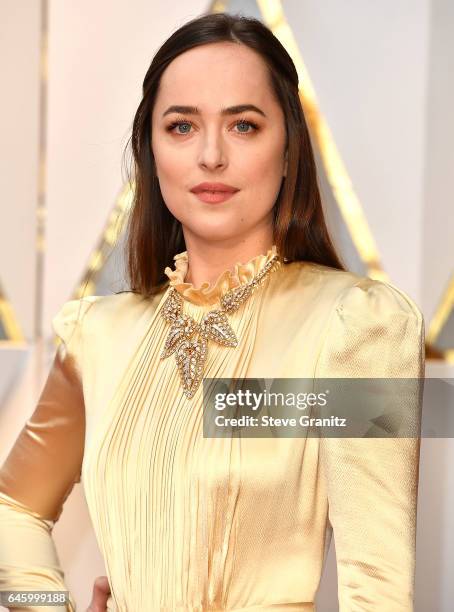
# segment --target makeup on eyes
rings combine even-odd
[[[242,135],[248,136],[258,131],[259,127],[257,123],[249,119],[241,118],[236,121],[234,125],[243,124],[250,126],[253,129],[247,132],[236,132]],[[194,125],[192,121],[188,119],[184,118],[179,118],[174,121],[166,127],[166,131],[170,132],[176,127],[183,124],[188,124],[192,126]],[[185,135],[185,133],[181,133],[175,132],[179,135]],[[186,132],[187,135],[190,132]]]

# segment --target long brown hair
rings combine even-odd
[[[155,164],[151,144],[151,118],[161,77],[167,66],[178,56],[188,50],[205,44],[226,41],[244,44],[260,54],[268,67],[273,89],[282,108],[286,122],[288,167],[275,203],[273,217],[274,241],[282,261],[309,261],[344,270],[344,266],[337,255],[326,226],[318,183],[313,150],[298,91],[298,75],[292,60],[284,47],[268,28],[255,18],[223,13],[202,15],[186,23],[172,34],[155,54],[143,82],[143,96],[133,120],[132,133],[127,145],[132,144],[134,175],[134,197],[127,228],[126,249],[127,272],[132,290],[145,295],[155,294],[168,279],[164,274],[164,267],[173,265],[173,255],[186,250],[181,224],[169,211],[163,199],[155,171]]]

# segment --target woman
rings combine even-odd
[[[338,259],[326,229],[310,140],[299,99],[297,73],[289,55],[268,29],[254,19],[215,14],[191,20],[172,35],[154,57],[143,84],[143,97],[133,123],[132,142],[135,166],[135,198],[128,233],[128,267],[132,290],[109,296],[91,296],[65,303],[52,322],[62,341],[41,398],[0,472],[1,518],[0,586],[5,590],[16,588],[65,589],[64,576],[56,558],[51,531],[75,482],[82,480],[97,540],[104,557],[111,595],[107,608],[123,612],[166,610],[312,610],[332,531],[336,545],[339,610],[413,610],[416,510],[419,452],[419,437],[388,439],[205,437],[202,429],[203,378],[424,377],[424,327],[421,312],[408,296],[392,285],[348,272]],[[65,610],[76,609],[72,598]]]

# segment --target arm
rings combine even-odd
[[[420,437],[396,438],[321,438],[321,465],[326,478],[330,522],[333,528],[337,563],[339,612],[375,611],[413,612],[416,536],[416,520],[420,443]],[[422,315],[410,298],[391,284],[365,278],[341,294],[330,320],[317,365],[316,377],[369,378],[417,378],[413,394],[406,405],[420,432],[420,400],[424,374],[424,324]],[[399,406],[399,397],[391,399]]]
[[[0,590],[67,590],[51,531],[62,512],[64,503],[75,483],[79,482],[84,449],[85,423],[85,410],[79,361],[81,336],[79,323],[76,319],[77,299],[66,303],[54,319],[54,328],[64,341],[58,348],[45,385],[32,415],[25,424],[0,470]],[[70,594],[70,604],[52,609],[72,612],[77,608]],[[20,610],[37,611],[39,607],[25,607]]]

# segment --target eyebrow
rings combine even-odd
[[[256,106],[252,104],[241,104],[221,109],[221,116],[232,115],[242,113],[246,111],[253,111],[260,114],[266,118],[266,115],[261,109]],[[198,107],[192,106],[172,105],[163,113],[163,117],[173,112],[182,114],[186,114],[201,115],[200,111]]]

